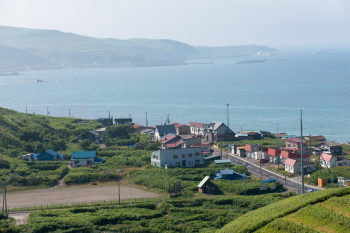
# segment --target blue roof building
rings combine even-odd
[[[236,180],[240,179],[243,180],[245,176],[245,174],[240,174],[233,171],[235,170],[231,169],[227,169],[227,168],[223,170],[219,170],[221,171],[215,175],[217,176],[213,178],[215,179],[219,179],[232,180]]]
[[[84,166],[91,166],[94,164],[103,163],[105,160],[102,158],[96,156],[96,151],[73,151],[71,158],[71,164],[73,168]]]

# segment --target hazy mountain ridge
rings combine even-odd
[[[4,46],[1,51],[0,60],[0,69],[23,69],[27,66],[33,69],[67,68],[74,67],[104,67],[127,66],[168,65],[181,64],[185,64],[185,60],[189,58],[216,57],[244,55],[251,55],[257,52],[269,52],[278,50],[262,46],[253,45],[239,46],[213,47],[196,47],[177,41],[165,39],[141,39],[143,38],[123,40],[111,38],[103,39],[62,32],[55,30],[31,29],[0,26],[0,44]],[[16,52],[10,52],[11,49]]]

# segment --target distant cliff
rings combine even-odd
[[[173,65],[185,64],[185,60],[189,58],[208,57],[220,57],[236,55],[250,55],[258,52],[273,51],[277,50],[261,46],[253,45],[221,47],[195,47],[178,41],[163,39],[134,39],[124,40],[109,38],[111,39],[102,39],[61,32],[56,30],[45,30],[0,26],[0,70],[32,69],[73,68],[86,67],[103,67],[136,66]]]

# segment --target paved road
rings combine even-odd
[[[286,187],[289,189],[298,190],[298,183],[293,180],[272,172],[268,170],[263,167],[261,168],[257,165],[253,163],[246,158],[243,158],[235,156],[231,154],[228,154],[229,159],[235,164],[240,165],[245,165],[249,172],[253,173],[254,174],[258,177],[262,177],[264,179],[274,179],[278,182],[284,183],[285,180],[286,182]],[[304,185],[305,191],[313,189],[318,187],[308,186],[310,185]],[[216,154],[220,154],[220,151],[216,150],[213,152]],[[299,183],[299,189],[301,193],[301,183]],[[228,153],[224,153],[225,156]]]
[[[9,217],[11,217],[15,219],[15,225],[23,224],[27,223],[27,219],[29,215],[30,212],[19,212],[15,213],[11,213],[10,212]]]

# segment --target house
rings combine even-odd
[[[326,141],[326,138],[324,136],[320,135],[316,136],[306,136],[304,137],[305,139],[311,141],[309,140],[314,141]]]
[[[79,140],[83,140],[87,139],[91,141],[92,142],[99,143],[100,141],[100,134],[97,132],[93,130],[91,130],[83,134],[78,137]]]
[[[264,159],[268,158],[268,148],[266,147],[259,146],[258,149],[259,150],[252,153],[251,154],[251,158],[258,160],[260,159]]]
[[[96,151],[73,151],[71,157],[71,166],[74,168],[84,166],[84,167],[88,166],[92,166],[93,164],[97,164],[101,163],[105,161],[104,159],[96,156]]]
[[[50,149],[46,150],[46,151],[39,154],[31,154],[31,160],[28,159],[28,161],[39,161],[37,162],[44,161],[62,161],[64,160],[63,155],[59,154],[59,153],[54,151]],[[27,157],[24,158],[29,158]],[[22,157],[23,159],[23,156]]]
[[[114,119],[115,125],[129,124],[132,124],[132,118],[116,118]]]
[[[176,130],[174,125],[156,125],[155,128],[154,139],[160,141],[162,137],[169,134],[176,135]]]
[[[103,125],[108,127],[109,126],[113,125],[113,119],[111,118],[101,118],[97,119],[97,121],[98,122]]]
[[[36,157],[38,154],[29,153],[29,154],[22,155],[22,160],[27,161],[35,161],[36,159]]]
[[[342,177],[338,177],[338,183],[337,181],[338,185],[343,186],[350,186],[350,179]]]
[[[101,128],[94,130],[94,132],[98,133],[100,135],[105,135],[106,134],[105,130],[106,132],[106,128],[105,127]]]
[[[254,158],[255,156],[255,152],[259,151],[259,147],[261,146],[257,145],[252,145],[246,144],[245,147],[246,152],[246,156],[249,158]]]
[[[208,128],[208,124],[199,123],[195,122],[189,122],[189,124],[192,136],[193,135],[200,135],[205,136],[205,130]]]
[[[231,148],[231,153],[234,154],[238,155],[240,157],[246,157],[246,151],[245,146],[240,146],[232,145]]]
[[[301,154],[292,152],[284,149],[284,148],[280,150],[280,158],[282,163],[284,164],[287,159],[299,159],[301,158]],[[310,155],[303,154],[303,162],[308,162],[309,156]]]
[[[270,148],[268,148],[268,153],[267,151],[269,161],[270,163],[274,163],[276,164],[280,163],[280,158],[279,153],[280,155],[280,149]]]
[[[292,159],[288,158],[285,162],[285,171],[292,173],[301,173],[301,164],[300,160],[296,159]],[[307,162],[306,161],[303,165],[304,169],[304,174],[313,172],[314,168],[312,164]]]
[[[334,155],[342,155],[342,149],[341,145],[335,142],[331,141],[324,141],[326,142],[322,142],[322,144],[318,147],[324,151],[328,151],[330,153]]]
[[[248,140],[248,135],[247,134],[243,134],[243,133],[238,132],[234,134],[236,135],[235,136],[237,141]]]
[[[224,124],[225,123],[219,122],[213,122],[209,124],[205,134],[206,138],[207,141],[211,143],[216,143],[219,141],[234,141],[236,140],[235,133]]]
[[[249,140],[261,140],[262,136],[259,132],[251,132],[247,133],[248,138],[246,139]]]
[[[329,168],[341,166],[349,166],[349,160],[340,156],[336,156],[331,154],[326,153],[322,153],[320,157],[320,165],[323,167],[327,167]]]
[[[245,174],[244,173],[240,174],[235,172],[234,171],[233,169],[229,169],[225,168],[227,169],[221,170],[215,175],[214,179],[218,179],[231,180],[237,180],[239,179],[244,180],[245,176]]]
[[[170,134],[165,136],[161,139],[162,147],[163,149],[180,148],[182,147],[182,138],[178,135],[172,135]]]
[[[211,177],[207,176],[199,183],[198,188],[200,193],[205,194],[205,193],[209,194],[213,194],[217,192],[218,192],[218,186],[214,184],[211,181],[210,183],[210,178]]]
[[[203,157],[202,153],[201,148],[180,148],[178,149],[166,149],[155,151],[151,153],[151,164],[155,166],[168,168],[171,167],[193,167],[196,165],[202,164],[203,162]]]
[[[202,139],[200,138],[183,138],[182,141],[182,147],[185,148],[189,148],[193,145],[197,145],[202,143]]]
[[[301,145],[301,139],[297,138],[286,138],[285,140],[286,144],[286,148],[292,149],[295,150],[300,150],[301,148],[300,143]],[[305,153],[306,149],[306,142],[307,141],[303,140],[303,150]]]
[[[181,124],[179,123],[175,123],[173,124],[175,127],[177,136],[178,135],[184,135],[191,134],[191,130],[190,126]]]
[[[190,148],[201,148],[202,152],[204,158],[211,155],[212,151],[211,153],[211,145],[209,144],[195,144],[190,146],[192,147]]]

